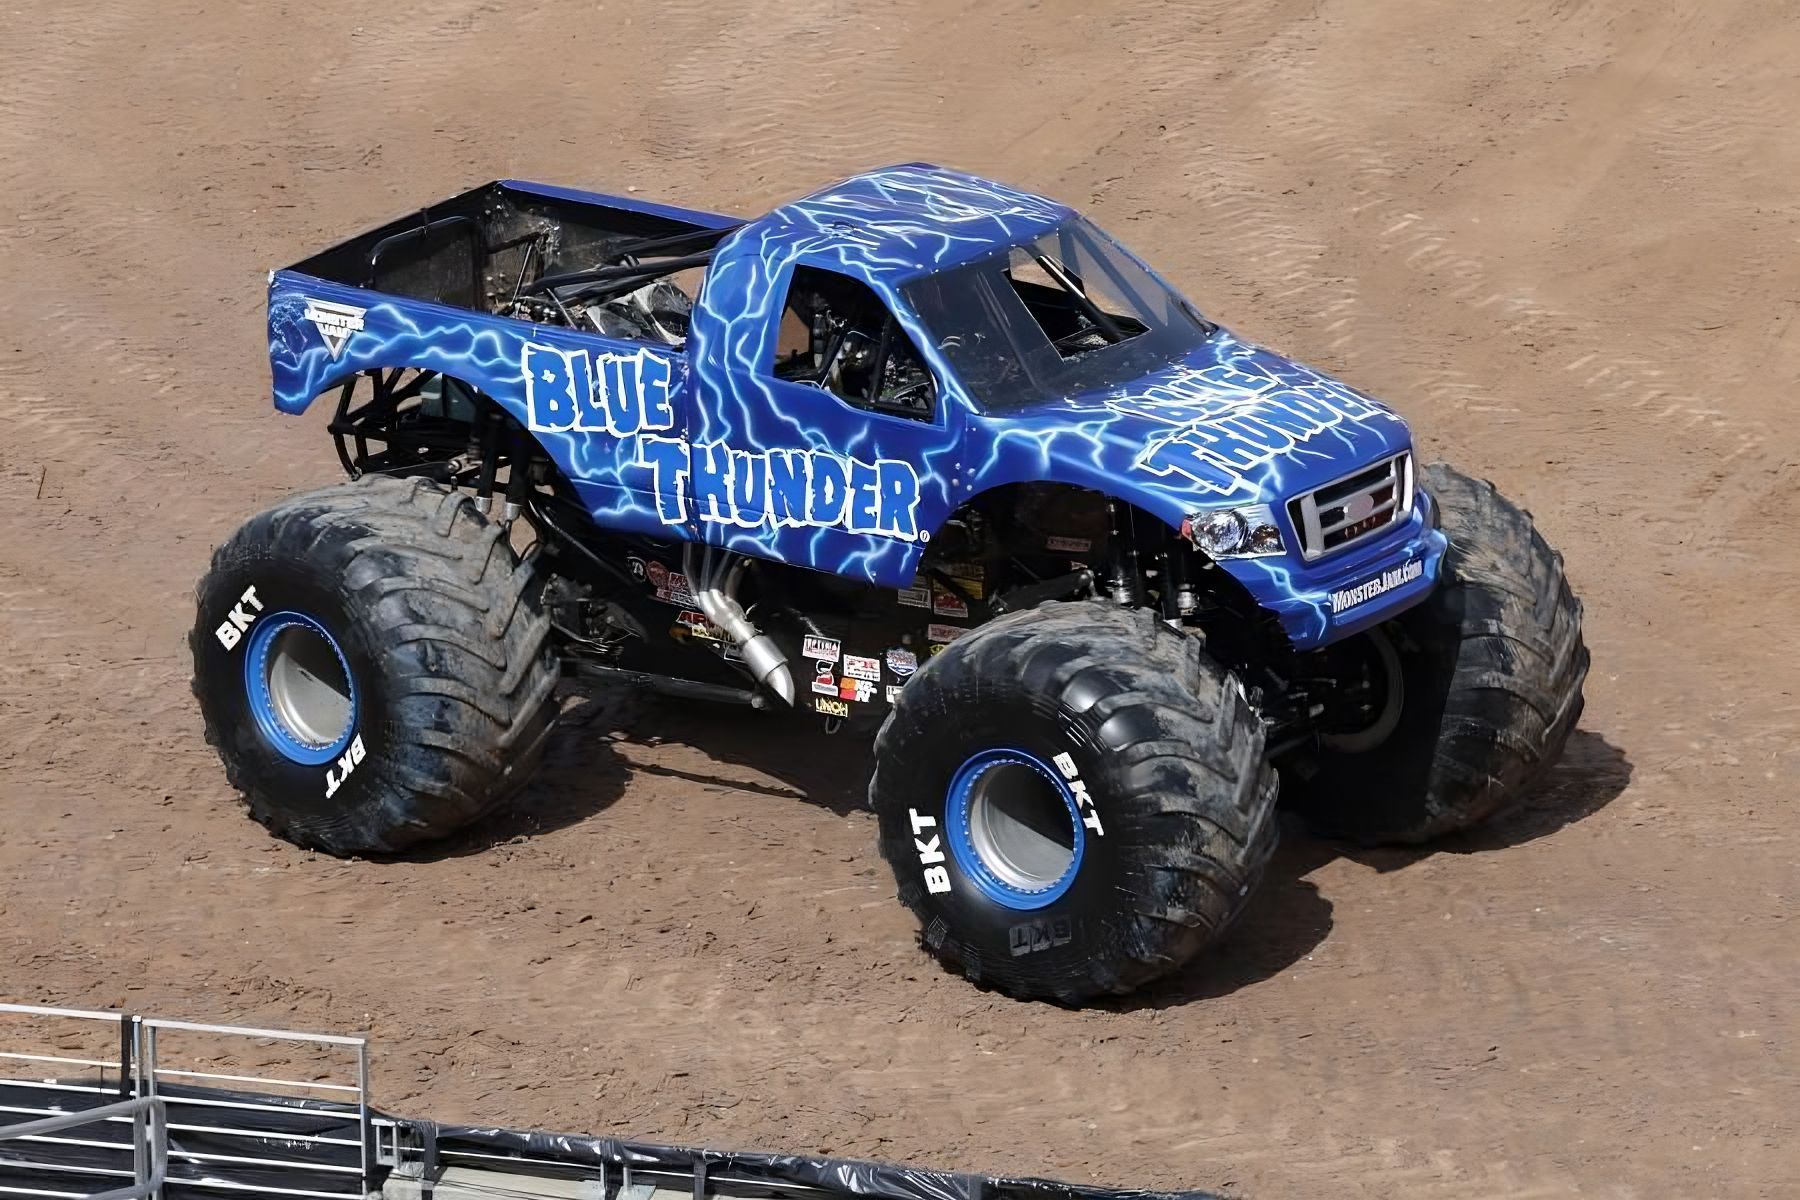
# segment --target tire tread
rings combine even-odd
[[[878,812],[905,813],[913,796],[907,764],[911,745],[956,716],[946,697],[999,697],[995,681],[1038,693],[1031,702],[1079,713],[1096,728],[1129,730],[1130,740],[1104,749],[1126,786],[1127,809],[1112,795],[1107,828],[1156,829],[1167,834],[1135,861],[1145,891],[1125,902],[1128,933],[1084,958],[1079,968],[1038,975],[1011,962],[981,962],[979,949],[953,936],[921,938],[946,966],[1015,996],[1077,1003],[1097,995],[1126,993],[1190,960],[1234,920],[1274,850],[1276,779],[1263,754],[1264,731],[1236,682],[1193,638],[1169,628],[1154,613],[1095,602],[1056,602],[1007,616],[974,630],[922,666],[877,736],[871,801]],[[895,871],[901,897],[928,932],[940,918],[916,877],[916,853],[902,821],[884,822],[882,852]],[[1098,697],[1087,707],[1063,699],[1073,693]]]
[[[213,554],[211,572],[217,575],[256,555],[305,562],[309,571],[345,580],[346,597],[374,623],[382,655],[406,657],[417,666],[393,668],[388,676],[395,712],[429,715],[429,724],[408,725],[380,762],[379,778],[353,812],[324,819],[293,813],[257,794],[247,769],[226,750],[231,740],[206,712],[206,741],[222,753],[229,783],[245,796],[252,815],[281,837],[333,854],[393,853],[468,826],[517,792],[533,769],[553,726],[559,667],[539,600],[540,578],[531,559],[515,556],[501,529],[478,512],[468,496],[423,479],[366,478],[292,496],[249,521]],[[189,638],[197,659],[207,633],[202,619]]]

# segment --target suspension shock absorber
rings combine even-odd
[[[518,516],[532,487],[531,468],[537,445],[529,433],[521,427],[515,430],[508,458],[508,477],[502,521],[508,525]]]
[[[498,466],[499,441],[504,420],[499,411],[485,405],[478,410],[479,446],[480,463],[476,497],[476,508],[484,515],[490,514]]]
[[[1108,589],[1113,600],[1120,605],[1132,607],[1143,605],[1145,599],[1144,578],[1139,561],[1134,520],[1130,508],[1109,499],[1108,506],[1110,555]]]
[[[1161,606],[1164,618],[1174,623],[1194,613],[1199,607],[1191,576],[1191,550],[1176,536],[1172,535],[1166,538],[1160,557],[1161,571]]]

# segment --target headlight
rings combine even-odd
[[[1182,531],[1200,551],[1214,558],[1271,556],[1285,553],[1285,546],[1271,506],[1256,505],[1193,514],[1184,522]]]
[[[1250,530],[1245,518],[1235,510],[1223,510],[1190,518],[1190,537],[1197,547],[1210,555],[1217,556],[1229,555],[1238,552],[1247,542]]]

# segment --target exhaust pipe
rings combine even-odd
[[[690,542],[683,550],[683,566],[688,577],[691,595],[703,614],[740,648],[746,666],[754,677],[791,707],[795,700],[795,688],[786,658],[770,637],[761,633],[749,619],[735,595],[743,569],[742,559],[737,560],[726,570],[722,588],[712,562],[712,548],[704,548],[704,562],[701,547]]]

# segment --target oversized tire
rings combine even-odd
[[[534,767],[552,728],[558,668],[532,562],[518,558],[500,527],[487,521],[468,498],[421,479],[369,478],[292,497],[247,522],[217,550],[197,593],[198,616],[190,641],[206,735],[256,820],[300,845],[336,854],[390,853],[464,828],[518,790]]]
[[[1199,641],[1170,629],[1152,614],[1099,603],[1057,603],[1007,616],[971,631],[925,663],[903,689],[877,738],[870,797],[879,819],[882,853],[896,874],[900,898],[919,919],[923,944],[954,970],[1013,996],[1075,1003],[1104,993],[1123,994],[1182,965],[1221,934],[1240,911],[1275,846],[1276,778],[1264,759],[1264,732],[1234,677],[1203,654]]]
[[[1318,832],[1368,843],[1420,843],[1492,818],[1527,797],[1560,755],[1583,709],[1582,685],[1590,662],[1581,631],[1581,606],[1565,579],[1561,557],[1536,530],[1529,514],[1506,499],[1488,482],[1473,479],[1444,464],[1430,464],[1421,473],[1450,542],[1441,583],[1429,599],[1372,636],[1379,658],[1389,664],[1385,686],[1395,719],[1381,738],[1331,738],[1302,778],[1284,773],[1283,796]]]

